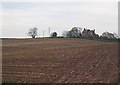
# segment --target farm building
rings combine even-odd
[[[82,37],[86,38],[93,37],[99,37],[99,35],[95,33],[95,28],[94,30],[86,29],[85,29],[85,27],[82,33]]]

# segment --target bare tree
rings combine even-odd
[[[76,38],[81,37],[81,32],[82,28],[78,27],[73,27],[70,32],[71,36],[71,37]]]
[[[81,33],[82,28],[78,27],[74,27],[69,31],[64,31],[62,35],[64,36],[62,37],[74,38],[78,38],[82,36]]]
[[[28,35],[32,37],[33,38],[35,38],[37,35],[37,28],[35,27],[31,29],[29,29]]]
[[[69,31],[64,31],[62,34],[62,36],[67,38],[69,35]]]
[[[116,38],[120,38],[118,34],[117,33],[113,33],[114,37]]]
[[[101,36],[104,38],[111,38],[111,39],[115,38],[114,34],[111,33],[106,31],[107,32],[103,32],[103,34]]]

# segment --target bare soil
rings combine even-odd
[[[2,46],[2,55],[3,53],[2,60],[2,79],[4,82],[25,83],[117,83],[118,81],[118,44],[115,42],[106,42],[90,40],[80,39],[60,39],[54,38],[56,39],[50,38],[47,38],[43,39],[22,39],[10,40],[10,39],[2,41],[3,45]]]

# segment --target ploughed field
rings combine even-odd
[[[106,42],[90,40],[80,39],[65,39],[59,38],[61,39],[55,38],[56,39],[50,38],[46,38],[42,39],[12,39],[14,40],[7,39],[2,41],[3,44],[2,49],[3,53],[2,60],[2,78],[3,82],[12,83],[62,83],[114,83],[118,82],[118,44],[114,42]]]

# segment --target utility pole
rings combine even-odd
[[[46,31],[43,31],[43,39],[44,37],[44,32]]]
[[[50,27],[48,28],[49,32],[49,38],[50,36]]]

